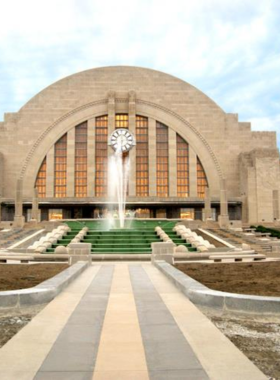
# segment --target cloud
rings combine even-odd
[[[257,123],[259,128],[266,128],[265,122],[273,128],[280,112],[279,92],[280,80],[279,70],[280,64],[279,44],[280,3],[276,0],[270,0],[259,2],[252,0],[237,0],[233,2],[221,0],[175,0],[171,2],[163,2],[159,0],[106,0],[65,0],[42,2],[35,0],[10,0],[1,8],[0,39],[0,86],[5,90],[0,92],[0,119],[4,112],[16,111],[31,97],[48,85],[65,76],[87,69],[95,67],[122,64],[148,67],[172,74],[196,86],[211,97],[227,112],[239,113],[240,119]]]

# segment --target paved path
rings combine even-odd
[[[95,264],[88,269],[62,293],[42,310],[35,318],[0,350],[0,380],[90,380],[204,380],[208,379],[227,380],[261,380],[266,378],[211,322],[150,263],[111,263],[109,264]]]

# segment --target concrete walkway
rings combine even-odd
[[[93,265],[88,269],[62,293],[42,310],[36,317],[0,350],[0,380],[65,380],[168,380],[204,380],[208,379],[227,380],[235,379],[258,380],[266,378],[214,325],[150,263],[105,263]]]

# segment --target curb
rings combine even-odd
[[[274,297],[247,295],[223,292],[210,289],[177,269],[164,261],[155,261],[154,264],[161,272],[167,276],[172,283],[190,299],[194,304],[211,308],[217,309],[223,312],[235,312],[251,314],[269,314],[267,315],[276,314],[280,314],[280,297]]]
[[[43,304],[51,301],[63,290],[79,276],[90,264],[86,262],[79,262],[74,265],[66,269],[62,272],[51,278],[41,283],[34,287],[25,289],[6,291],[0,291],[0,309],[9,308],[19,308],[25,306],[30,306],[39,304]]]

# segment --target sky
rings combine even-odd
[[[280,0],[274,0],[85,0],[0,0],[0,121],[5,112],[17,112],[28,100],[50,84],[66,76],[88,69],[105,66],[122,65],[140,66],[162,71],[175,76],[193,85],[208,95],[226,112],[239,114],[239,121],[251,121],[253,130],[278,131],[278,147],[280,147]]]

